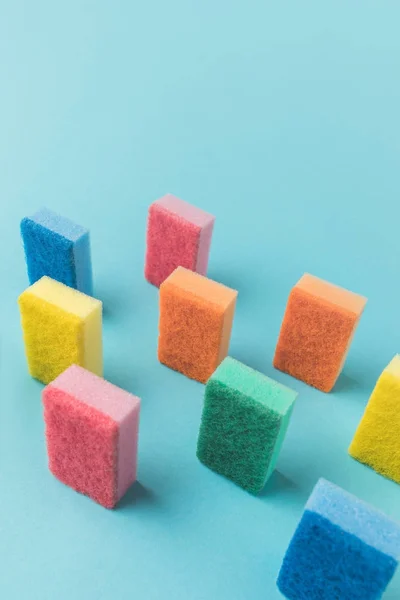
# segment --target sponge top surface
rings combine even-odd
[[[384,370],[384,373],[390,374],[396,378],[400,379],[400,355],[395,355],[395,356],[389,364]]]
[[[210,381],[216,381],[228,387],[236,390],[245,396],[249,397],[283,416],[290,410],[297,396],[297,392],[281,384],[231,357],[226,357],[219,366],[211,377]]]
[[[72,314],[82,319],[86,318],[95,310],[101,308],[102,302],[62,283],[45,276],[44,276],[28,288],[19,296],[19,303],[23,302],[27,297],[31,296],[54,305],[68,313]]]
[[[319,297],[324,300],[341,308],[360,316],[365,307],[367,300],[366,298],[343,288],[330,283],[307,273],[305,273],[294,287],[312,295]]]
[[[163,289],[171,285],[189,294],[212,304],[223,310],[224,310],[236,299],[238,292],[208,278],[188,269],[179,266],[160,286]]]
[[[337,486],[321,478],[316,485],[307,503],[305,508],[324,517],[348,533],[357,537],[367,544],[396,560],[400,559],[400,525],[373,507]]]
[[[81,226],[66,218],[61,216],[46,208],[43,208],[30,217],[28,219],[39,225],[40,225],[67,239],[73,243],[80,239],[84,235],[88,234],[88,230]]]
[[[100,377],[85,369],[76,365],[72,365],[67,369],[52,382],[49,384],[48,389],[56,389],[74,397],[81,402],[96,409],[112,418],[116,423],[121,424],[128,415],[133,411],[139,409],[140,403],[140,399]]]
[[[171,194],[168,194],[153,203],[153,206],[157,206],[169,211],[198,227],[202,228],[214,222],[215,217],[212,215]]]

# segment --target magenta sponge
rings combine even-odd
[[[215,218],[211,215],[170,194],[168,194],[152,204],[149,209],[147,232],[147,246],[145,266],[145,276],[148,281],[158,287],[179,265],[202,275],[206,275],[212,235]]]
[[[81,493],[86,495],[107,508],[113,508],[130,486],[136,480],[137,460],[137,449],[140,400],[136,397],[79,366],[72,365],[44,389],[43,397],[46,438],[50,470],[59,480]]]

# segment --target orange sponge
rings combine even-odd
[[[205,383],[228,353],[230,337],[237,295],[237,291],[233,290],[183,267],[179,267],[160,285],[160,312],[158,358],[165,365],[193,379]]]
[[[274,358],[275,367],[325,392],[331,391],[341,371],[357,325],[366,304],[366,298],[317,278],[306,273],[293,288],[289,297]]]

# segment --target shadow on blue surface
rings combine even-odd
[[[136,481],[120,501],[117,506],[117,510],[120,509],[126,509],[135,506],[139,504],[153,504],[157,503],[157,499],[154,493],[149,489],[145,487],[138,481]]]
[[[361,382],[349,376],[344,373],[342,373],[339,377],[334,387],[333,392],[336,393],[346,393],[360,391],[368,389],[365,382]]]
[[[285,492],[298,495],[301,491],[295,482],[294,482],[278,471],[276,469],[272,474],[265,486],[258,496],[261,498],[272,498],[277,494],[281,494]]]

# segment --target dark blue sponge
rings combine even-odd
[[[24,247],[30,284],[34,283],[45,275],[89,295],[93,293],[90,242],[89,231],[67,219],[58,215],[47,209],[42,209],[31,217],[24,218],[21,222],[21,231]]]
[[[377,600],[381,598],[396,569],[400,552],[400,526],[378,511],[340,488],[322,479],[317,484],[305,508],[303,516],[286,553],[277,583],[280,590],[289,600]]]

